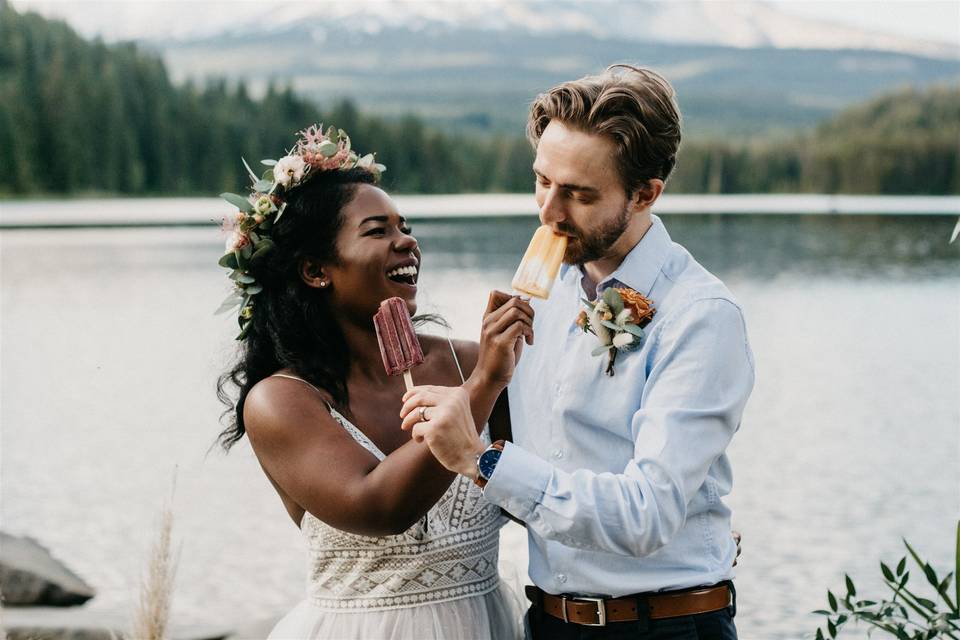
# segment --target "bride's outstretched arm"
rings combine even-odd
[[[280,378],[267,378],[252,389],[245,403],[244,414],[248,437],[263,468],[275,483],[299,505],[321,520],[341,530],[366,535],[387,535],[401,533],[414,524],[443,494],[455,476],[440,465],[425,444],[411,441],[398,448],[381,461],[355,441],[332,416],[320,395],[304,388],[301,383]]]
[[[425,443],[411,440],[398,448],[381,461],[355,441],[333,417],[320,394],[306,390],[301,382],[272,377],[261,381],[251,390],[244,403],[244,422],[253,448],[266,474],[297,504],[321,520],[341,530],[368,535],[388,535],[405,531],[429,510],[444,493],[455,475],[440,464]],[[532,341],[532,310],[526,302],[506,296],[507,301],[491,296],[476,357],[469,357],[467,387],[473,384],[477,394],[466,420],[472,427],[485,424],[501,391],[509,380],[523,340]]]

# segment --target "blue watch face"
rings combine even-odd
[[[484,479],[489,480],[492,475],[501,456],[502,451],[495,449],[488,449],[482,453],[478,461],[478,467],[479,473]]]

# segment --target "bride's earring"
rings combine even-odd
[[[301,280],[306,284],[311,287],[327,289],[332,287],[332,283],[324,272],[321,264],[311,259],[303,262],[299,267]]]

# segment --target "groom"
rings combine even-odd
[[[650,213],[673,169],[680,140],[680,116],[670,83],[650,70],[616,65],[600,75],[561,84],[538,97],[531,109],[527,132],[536,149],[536,196],[542,222],[569,239],[563,265],[548,301],[535,301],[534,346],[527,347],[508,386],[513,442],[499,442],[486,449],[476,436],[469,410],[482,405],[488,415],[503,384],[472,379],[462,388],[420,387],[405,395],[405,422],[445,466],[482,484],[485,497],[527,524],[530,550],[528,636],[539,639],[589,638],[736,638],[732,577],[736,546],[730,534],[730,510],[721,500],[732,488],[731,468],[725,451],[738,427],[754,381],[754,367],[741,309],[726,287],[670,238],[661,220]],[[584,331],[583,299],[608,301],[613,287],[631,314],[598,311],[585,317],[606,339]],[[524,300],[508,298],[495,314],[533,313]],[[641,337],[612,327],[649,318],[649,307],[655,310]],[[603,348],[617,332],[631,335],[614,340],[615,360]]]

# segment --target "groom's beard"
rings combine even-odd
[[[568,243],[563,259],[563,263],[580,265],[604,258],[611,252],[613,246],[626,230],[630,223],[631,215],[629,208],[625,207],[617,217],[588,234],[571,225],[559,223],[558,228],[561,232],[568,235]]]

